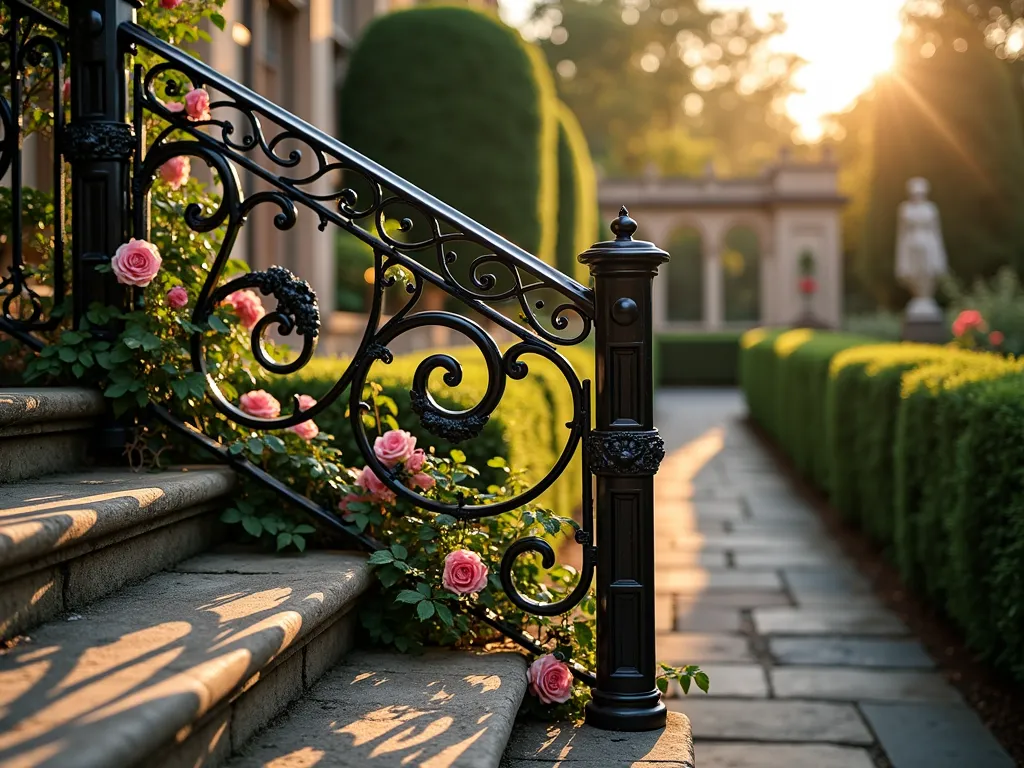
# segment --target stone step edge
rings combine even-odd
[[[31,430],[31,426],[55,422],[66,422],[73,425],[88,423],[105,412],[106,404],[102,393],[97,390],[73,387],[33,388],[0,388],[0,437],[10,434],[22,434]]]
[[[22,481],[0,489],[0,499],[11,499],[14,495],[38,488],[36,498],[45,498],[47,489],[81,486],[80,496],[69,495],[57,502],[34,505],[40,515],[35,518],[23,516],[16,521],[4,523],[5,513],[15,508],[5,505],[0,512],[0,579],[7,580],[75,558],[178,520],[185,516],[196,514],[231,493],[237,478],[231,469],[220,467],[193,467],[182,470],[147,473],[128,470],[96,470],[57,475]],[[19,508],[31,511],[33,504]]]
[[[221,765],[248,741],[267,728],[301,697],[311,691],[326,673],[349,653],[355,644],[358,616],[358,600],[353,600],[339,613],[334,621],[318,627],[299,644],[290,647],[208,712],[181,730],[173,741],[158,749],[154,754],[170,753],[166,760],[158,762],[156,768],[176,768],[183,765],[211,768]]]
[[[374,580],[364,554],[320,551],[292,559],[272,555],[231,552],[204,554],[95,604],[82,613],[98,627],[109,628],[109,616],[129,617],[117,630],[124,639],[145,628],[153,606],[161,605],[170,587],[192,599],[173,608],[164,623],[181,616],[201,617],[210,606],[209,597],[250,576],[255,604],[244,605],[250,624],[235,628],[233,637],[223,634],[237,619],[220,619],[224,628],[178,656],[175,665],[111,699],[102,698],[82,716],[46,727],[43,734],[0,748],[0,761],[25,757],[24,748],[56,746],[52,766],[162,765],[217,765],[217,744],[243,742],[272,719],[337,661],[351,646],[355,606]],[[79,631],[79,625],[56,622],[39,627],[28,644],[13,647],[8,667],[15,670],[26,663],[17,655],[55,646],[80,656],[98,648]],[[138,659],[131,644],[112,650],[107,642],[106,671],[92,682],[103,686],[110,676],[116,687],[118,670]],[[29,709],[18,718],[6,717],[14,734],[23,724],[41,722],[38,709]],[[279,594],[294,591],[305,595],[289,609],[281,611]],[[60,706],[60,696],[47,695],[43,707]],[[82,690],[59,688],[64,696],[82,696]],[[288,688],[298,689],[298,695],[281,695]],[[83,731],[83,716],[93,723]],[[189,759],[190,752],[204,759]]]
[[[288,756],[303,747],[319,751],[318,764],[338,768],[362,768],[369,763],[380,768],[399,768],[409,765],[456,765],[460,768],[498,768],[526,693],[528,659],[518,652],[487,652],[432,649],[419,656],[368,650],[354,651],[291,707],[254,738],[230,762],[227,768],[256,768],[287,763]]]

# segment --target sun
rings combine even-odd
[[[814,142],[822,137],[824,116],[844,110],[859,95],[869,88],[877,77],[891,69],[895,60],[895,48],[902,29],[899,14],[899,3],[892,0],[858,0],[857,12],[843,15],[815,13],[811,5],[802,4],[801,12],[790,16],[788,28],[775,43],[780,48],[787,47],[808,62],[795,76],[794,83],[802,92],[792,94],[787,101],[787,110],[796,124],[800,140]],[[817,5],[828,7],[833,3],[823,2]]]
[[[748,8],[757,22],[766,23],[771,13],[782,13],[786,30],[773,38],[770,44],[771,51],[795,54],[806,62],[794,77],[794,85],[802,92],[793,94],[786,99],[786,111],[797,126],[797,139],[812,142],[819,140],[823,133],[822,117],[843,110],[861,93],[871,86],[875,78],[892,67],[895,57],[895,45],[902,31],[900,12],[905,0],[858,0],[852,5],[835,0],[705,0],[701,5],[718,10]]]

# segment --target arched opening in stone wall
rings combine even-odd
[[[702,236],[697,229],[687,226],[675,230],[669,240],[667,248],[672,260],[666,265],[668,286],[667,295],[667,317],[670,322],[699,322],[703,320],[704,306],[703,288],[704,284],[704,267]]]
[[[760,321],[761,316],[760,295],[760,266],[761,246],[757,232],[749,226],[739,225],[731,228],[725,236],[720,257],[723,281],[724,305],[724,320],[728,323],[752,323]]]

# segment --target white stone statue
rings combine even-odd
[[[899,207],[896,249],[896,277],[909,289],[913,296],[907,307],[906,318],[912,321],[942,321],[942,312],[934,298],[937,279],[947,272],[947,259],[941,231],[939,212],[936,205],[928,199],[930,184],[925,178],[916,177],[908,180],[907,189],[909,199],[901,203]]]

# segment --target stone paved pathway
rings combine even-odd
[[[904,625],[873,596],[867,583],[831,540],[812,509],[799,498],[763,448],[742,423],[746,407],[735,390],[665,390],[657,396],[657,423],[666,441],[667,455],[656,480],[656,545],[659,661],[700,664],[711,676],[711,694],[675,692],[668,706],[686,713],[692,721],[698,768],[1013,768],[1013,762],[935,668],[930,658]]]

